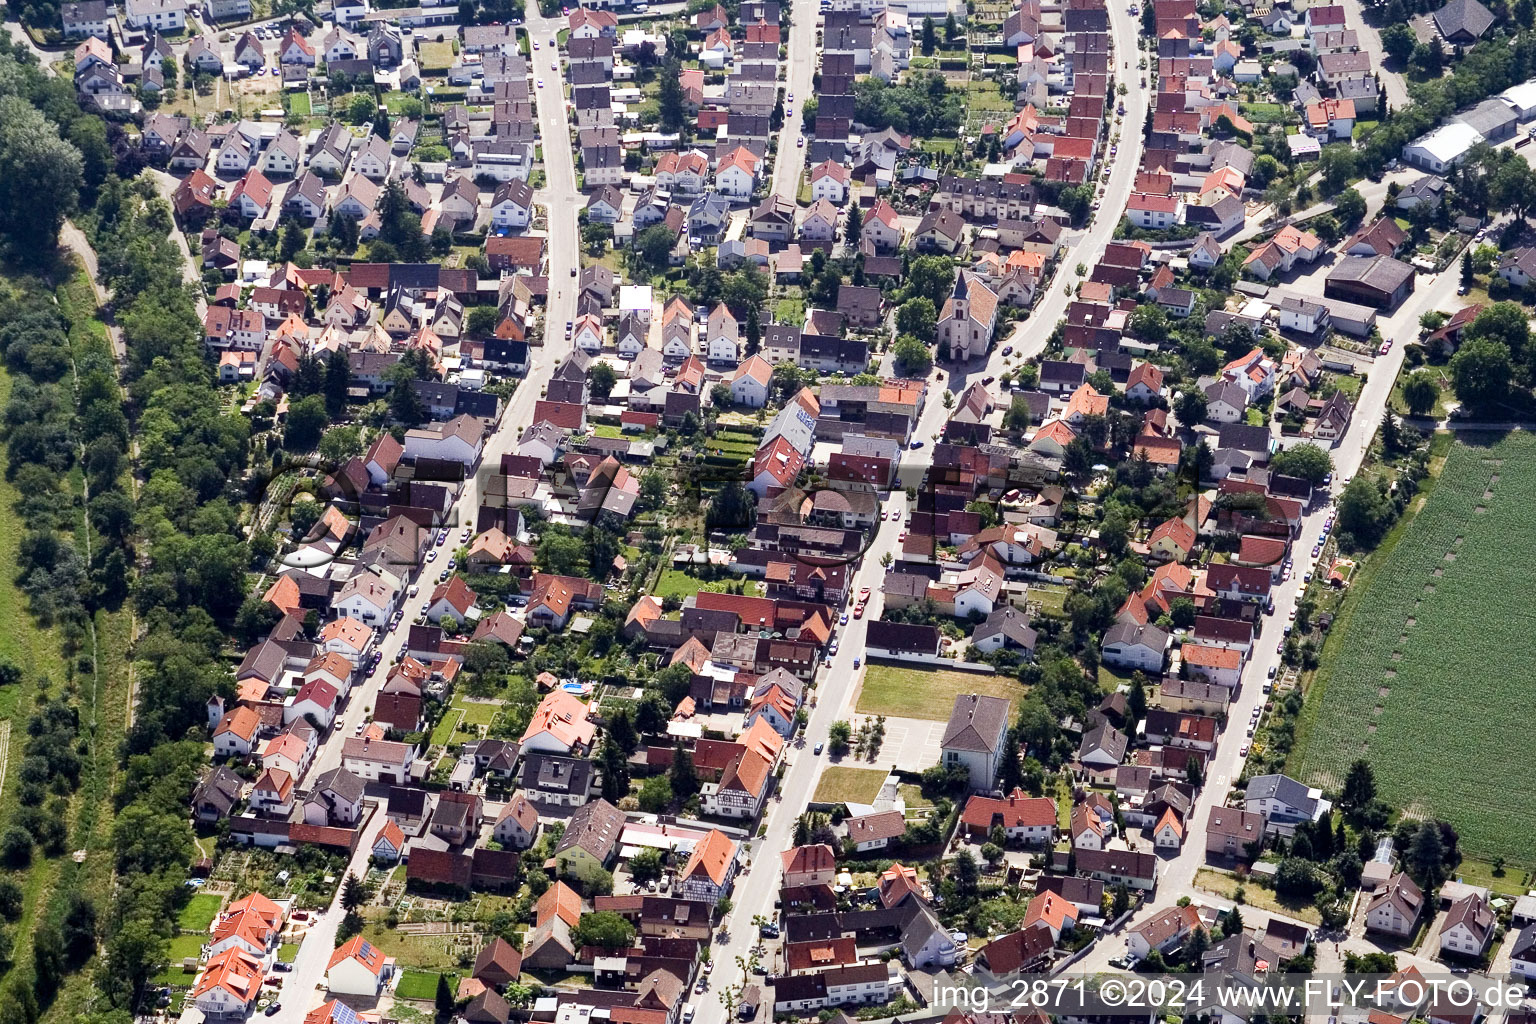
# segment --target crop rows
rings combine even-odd
[[[1350,761],[1363,754],[1372,762],[1384,796],[1394,804],[1445,818],[1458,826],[1468,853],[1529,863],[1536,818],[1536,758],[1532,758],[1531,697],[1536,674],[1536,436],[1517,433],[1491,447],[1454,444],[1438,486],[1360,598],[1352,616],[1327,646],[1321,702],[1300,761],[1303,777],[1341,776]]]

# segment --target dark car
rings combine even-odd
[[[269,1017],[274,1016],[281,1011],[281,1004],[275,1002],[270,1004],[265,1011],[265,1015]]]

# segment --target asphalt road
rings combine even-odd
[[[383,633],[376,647],[383,655],[379,669],[357,685],[333,732],[315,758],[305,779],[312,780],[340,763],[343,742],[367,716],[415,617],[425,609],[435,584],[436,575],[459,540],[461,526],[474,523],[487,477],[498,472],[502,454],[515,450],[518,435],[531,423],[533,409],[546,387],[555,366],[572,348],[564,338],[563,324],[574,316],[576,287],[571,271],[579,262],[576,214],[582,199],[577,191],[563,95],[557,81],[546,80],[546,88],[534,90],[545,157],[546,187],[535,194],[548,210],[550,294],[543,347],[533,347],[529,373],[505,408],[499,426],[487,440],[478,471],[467,480],[449,516],[452,537],[418,576],[419,593],[402,601],[403,622],[396,630]],[[314,925],[296,957],[294,969],[287,977],[282,1011],[274,1017],[275,1024],[298,1024],[316,1001],[312,991],[321,984],[343,910],[335,902]],[[541,46],[533,55],[547,72],[550,60],[558,59],[555,36],[563,22],[535,16],[529,20],[528,29]],[[366,866],[368,851],[384,819],[382,801],[351,867],[361,875]]]
[[[1383,92],[1392,110],[1402,109],[1408,102],[1407,90],[1402,74],[1385,69],[1386,59],[1378,30],[1365,21],[1360,0],[1340,0],[1346,11],[1347,24],[1357,32],[1358,40],[1364,50],[1371,56],[1373,66],[1377,70]]]
[[[863,616],[837,628],[839,650],[830,668],[822,668],[803,742],[794,744],[784,753],[789,766],[777,789],[782,799],[770,798],[763,819],[768,827],[765,836],[749,844],[752,865],[738,874],[732,895],[734,906],[724,925],[727,938],[716,941],[711,954],[716,965],[710,991],[690,994],[700,1024],[723,1024],[727,1017],[719,992],[747,981],[736,959],[746,959],[758,935],[751,922],[755,916],[774,917],[773,903],[779,889],[780,853],[791,848],[794,822],[810,801],[824,766],[831,761],[826,753],[814,755],[815,746],[826,742],[832,722],[849,717],[844,711],[862,677],[863,667],[854,668],[854,662],[863,658],[868,623],[878,618],[884,603],[880,590],[884,569],[879,562],[885,552],[895,553],[906,508],[905,492],[899,487],[883,507],[900,510],[898,518],[883,522],[854,577],[852,590],[868,587],[873,593]],[[903,482],[913,484],[919,479],[915,473]]]
[[[949,389],[959,394],[973,380],[997,376],[1044,351],[1051,332],[1064,315],[1079,278],[1075,272],[1078,265],[1091,269],[1102,257],[1132,191],[1142,155],[1142,128],[1147,116],[1150,91],[1138,87],[1143,72],[1137,68],[1113,64],[1116,85],[1127,84],[1126,96],[1111,96],[1111,103],[1123,102],[1127,111],[1117,126],[1112,123],[1095,172],[1099,176],[1107,165],[1111,171],[1087,229],[1066,235],[1056,274],[1043,287],[1029,318],[1017,324],[1009,335],[996,341],[985,360],[978,359],[964,365],[944,364]],[[1138,48],[1139,20],[1129,14],[1122,3],[1109,4],[1113,59],[1127,65],[1138,61],[1143,54]],[[947,417],[947,411],[934,401],[923,416],[916,436],[932,440]],[[1108,145],[1118,129],[1119,134],[1117,154],[1110,158]],[[1008,346],[1013,350],[1009,357],[1001,353]]]
[[[1238,752],[1248,741],[1245,728],[1253,709],[1265,701],[1262,686],[1272,666],[1279,672],[1279,646],[1284,640],[1284,628],[1304,589],[1304,574],[1312,570],[1311,550],[1320,541],[1324,522],[1334,512],[1331,504],[1319,507],[1305,518],[1300,536],[1294,543],[1295,567],[1292,578],[1274,587],[1275,614],[1262,618],[1262,626],[1241,685],[1228,712],[1228,724],[1206,769],[1206,783],[1198,795],[1186,825],[1185,843],[1178,856],[1163,860],[1156,896],[1121,933],[1129,930],[1187,895],[1209,905],[1226,907],[1227,900],[1193,889],[1194,874],[1205,862],[1205,825],[1210,808],[1224,804],[1235,780],[1241,775],[1244,759]],[[1343,481],[1357,473],[1384,414],[1403,357],[1405,341],[1416,336],[1418,319],[1426,311],[1455,304],[1459,270],[1454,261],[1450,269],[1436,276],[1420,275],[1415,293],[1381,324],[1383,336],[1396,342],[1388,354],[1372,364],[1348,431],[1332,450],[1335,494],[1342,489]],[[1124,952],[1123,944],[1113,939],[1102,940],[1073,971],[1108,970],[1108,960]]]
[[[806,150],[796,144],[801,136],[800,105],[811,96],[813,77],[818,66],[816,43],[817,3],[813,0],[793,0],[791,8],[791,25],[787,42],[785,92],[785,118],[779,134],[772,187],[772,192],[792,201],[796,199],[805,162]]]
[[[971,378],[999,374],[1007,367],[1000,348],[1011,343],[1020,359],[1043,350],[1051,329],[1064,313],[1067,301],[1059,273],[1029,320],[1019,326],[1009,340],[994,347],[989,359],[946,373],[947,381],[931,385],[914,437],[926,441],[922,450],[905,454],[902,478],[886,506],[902,513],[894,520],[883,522],[855,575],[854,590],[867,587],[873,592],[864,617],[839,628],[840,647],[830,669],[824,669],[802,746],[790,750],[791,765],[779,787],[783,799],[771,801],[765,815],[766,835],[754,843],[752,865],[738,877],[733,894],[734,905],[722,941],[717,941],[712,956],[717,965],[713,991],[691,995],[700,1024],[722,1024],[726,1011],[717,993],[720,986],[740,986],[746,979],[736,960],[745,960],[757,940],[753,917],[772,917],[780,867],[778,854],[790,848],[794,822],[810,801],[828,757],[812,755],[815,746],[826,741],[831,722],[850,718],[850,703],[863,670],[852,665],[856,657],[862,659],[868,622],[878,618],[884,603],[879,589],[885,572],[880,560],[886,552],[896,554],[907,504],[903,486],[919,484],[927,462],[927,439],[938,434],[949,413],[942,405],[943,390],[962,391]],[[1078,261],[1090,264],[1101,256],[1131,190],[1140,158],[1140,128],[1146,116],[1146,93],[1134,88],[1138,70],[1130,67],[1119,74],[1133,76],[1121,129],[1120,150],[1111,162],[1110,179],[1100,200],[1100,213],[1085,232],[1067,245],[1061,265],[1069,276]],[[1126,61],[1136,59],[1137,22],[1122,9],[1110,12],[1116,53]],[[795,21],[797,28],[811,20],[800,9],[812,7],[808,0],[796,4]],[[792,50],[791,69],[803,64],[806,79],[815,63],[796,61]],[[785,189],[776,174],[776,190],[792,196],[795,189]]]

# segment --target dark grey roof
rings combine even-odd
[[[954,706],[941,742],[941,747],[990,753],[996,749],[1000,737],[1008,725],[1011,703],[1001,698],[975,694],[959,694],[954,699]]]
[[[1221,426],[1218,436],[1218,447],[1236,449],[1247,452],[1268,453],[1272,433],[1267,426],[1255,426],[1244,423],[1229,423]]]
[[[1107,646],[1115,644],[1138,645],[1160,652],[1167,650],[1170,634],[1154,625],[1142,625],[1128,618],[1119,621],[1104,634],[1102,645]]]
[[[866,635],[866,646],[883,650],[934,654],[938,649],[938,630],[935,626],[890,622],[878,620],[869,623]]]
[[[1413,278],[1415,271],[1411,266],[1388,256],[1379,255],[1370,257],[1346,257],[1338,261],[1326,277],[1329,282],[1356,283],[1390,295],[1406,281]]]
[[[207,804],[217,807],[221,813],[227,814],[238,800],[243,789],[244,781],[226,766],[217,766],[210,771],[199,784],[194,793],[193,800],[194,805]]]
[[[1490,98],[1457,115],[1456,120],[1469,125],[1488,138],[1493,139],[1509,131],[1518,120],[1515,111],[1501,99]]]
[[[1117,763],[1123,760],[1128,744],[1127,737],[1106,721],[1088,733],[1084,735],[1079,748],[1078,756],[1080,760],[1095,752],[1103,752]]]
[[[1494,17],[1490,10],[1477,0],[1451,0],[1446,5],[1433,14],[1434,22],[1441,33],[1448,38],[1459,33],[1466,33],[1478,38],[1492,26]]]
[[[338,767],[324,773],[316,780],[313,791],[320,794],[329,789],[352,804],[362,799],[365,786],[364,781],[344,768]]]
[[[1278,774],[1253,777],[1249,782],[1245,792],[1245,800],[1276,799],[1284,803],[1297,808],[1310,815],[1315,804],[1308,787],[1290,777]]]
[[[522,787],[534,800],[542,793],[586,794],[590,788],[592,771],[591,762],[586,760],[535,754],[531,754],[525,758],[522,775]]]
[[[1000,633],[1010,643],[1028,650],[1035,649],[1038,632],[1029,625],[1030,620],[1027,614],[1009,605],[1005,605],[995,609],[976,630],[972,637],[973,644]]]

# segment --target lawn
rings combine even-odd
[[[861,714],[948,721],[955,695],[971,693],[990,695],[1016,701],[1024,695],[1025,689],[1018,681],[1007,677],[950,670],[906,668],[873,663],[868,667],[859,696],[856,710]]]
[[[369,943],[396,960],[407,973],[423,972],[431,976],[431,986],[424,998],[431,1000],[435,991],[435,971],[452,971],[460,962],[459,948],[449,941],[453,936],[411,934],[388,928],[377,918],[372,918],[365,927],[363,934]],[[464,951],[472,957],[475,949],[466,947]]]
[[[454,58],[452,44],[447,42],[431,42],[419,44],[420,66],[423,73],[434,70],[445,70],[453,64]]]
[[[1465,857],[1457,866],[1453,874],[1454,878],[1467,884],[1487,887],[1493,891],[1514,898],[1525,895],[1529,888],[1527,872],[1519,868],[1506,866],[1501,873],[1495,874],[1493,864]]]
[[[1127,685],[1131,684],[1133,673],[1106,666],[1100,663],[1097,674],[1097,681],[1100,689],[1107,693],[1112,693],[1118,690],[1122,684]]]
[[[460,727],[477,726],[489,726],[501,709],[501,705],[497,704],[480,702],[456,703],[452,706],[461,709],[464,713]]]
[[[1028,600],[1040,603],[1041,614],[1054,617],[1065,617],[1065,601],[1069,592],[1067,588],[1050,584],[1049,586],[1030,586],[1028,593]]]
[[[1451,446],[1440,479],[1416,516],[1364,568],[1329,636],[1292,759],[1293,774],[1311,784],[1335,787],[1354,758],[1365,757],[1372,763],[1383,798],[1411,813],[1444,817],[1458,828],[1467,855],[1530,864],[1529,823],[1536,818],[1536,762],[1509,753],[1528,748],[1528,724],[1523,712],[1536,636],[1530,625],[1530,562],[1536,551],[1531,509],[1536,499],[1536,437],[1522,433],[1477,444],[1465,437]]]
[[[775,319],[781,323],[793,325],[799,325],[803,322],[805,305],[804,300],[797,296],[778,299],[775,305]]]
[[[684,599],[697,593],[703,585],[703,581],[682,570],[668,568],[663,570],[657,584],[655,594],[658,598],[673,597]]]
[[[989,80],[969,82],[965,100],[968,111],[974,113],[1013,113],[1015,103],[1001,94],[996,84]]]
[[[435,997],[440,973],[431,971],[406,970],[403,974],[396,990],[397,998],[431,1001]],[[456,989],[456,976],[449,975],[450,990]]]
[[[1255,123],[1282,123],[1286,118],[1286,107],[1277,103],[1246,103],[1240,105],[1239,111],[1242,116]]]
[[[182,931],[196,934],[200,936],[207,934],[212,923],[217,916],[223,904],[223,898],[219,895],[207,893],[200,893],[191,897],[187,905],[181,912],[178,919],[178,925]]]
[[[452,741],[453,735],[463,714],[461,709],[450,707],[445,712],[434,728],[430,738],[430,743],[434,745],[446,746]]]
[[[154,984],[165,985],[190,986],[195,978],[195,971],[183,971],[182,962],[186,958],[196,959],[200,957],[202,945],[207,941],[207,935],[178,935],[170,940],[167,947],[167,965],[154,980]]]
[[[1315,905],[1305,902],[1294,902],[1282,900],[1273,889],[1260,885],[1252,878],[1240,882],[1234,875],[1208,868],[1200,868],[1196,874],[1195,887],[1234,900],[1237,888],[1242,885],[1245,904],[1274,913],[1279,913],[1315,925],[1320,923],[1321,917]]]
[[[881,785],[889,773],[884,770],[833,765],[827,767],[820,778],[812,802],[832,804],[851,802],[869,804],[878,795]]]
[[[307,92],[291,93],[288,100],[289,114],[306,117],[312,113],[311,97]]]
[[[912,784],[901,784],[898,788],[899,793],[904,802],[908,816],[925,814],[931,811],[933,807],[932,802],[923,794],[920,786]]]
[[[280,961],[289,963],[293,962],[296,957],[299,948],[299,944],[294,942],[287,942],[280,945],[275,958]]]
[[[1422,368],[1439,387],[1435,403],[1430,415],[1437,419],[1443,418],[1447,414],[1446,401],[1455,397],[1449,386],[1449,378],[1447,368],[1442,365]],[[1405,368],[1394,383],[1391,399],[1392,408],[1405,415],[1407,411],[1407,405],[1403,398],[1402,387],[1408,373],[1418,371],[1410,371]]]

